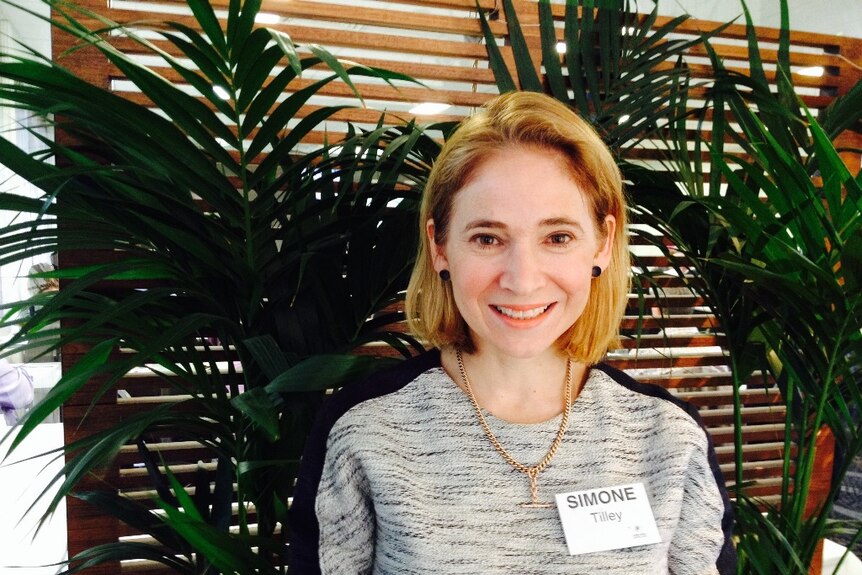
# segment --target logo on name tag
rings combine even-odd
[[[624,548],[661,542],[650,504],[643,483],[636,483],[557,494],[556,501],[569,551],[573,555]]]

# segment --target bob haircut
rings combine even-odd
[[[591,292],[583,314],[555,343],[564,354],[588,365],[599,362],[611,347],[618,345],[619,326],[627,298],[630,268],[626,220],[626,205],[620,172],[611,153],[591,126],[566,105],[548,96],[532,92],[511,92],[491,99],[473,116],[465,120],[444,146],[432,169],[423,194],[419,220],[419,250],[406,295],[406,314],[411,332],[439,348],[452,347],[469,353],[475,350],[469,330],[455,304],[451,284],[440,279],[433,266],[430,242],[426,232],[426,224],[430,218],[435,224],[435,243],[445,245],[455,196],[471,179],[480,165],[503,148],[527,147],[558,156],[586,198],[592,211],[597,230],[605,230],[605,217],[611,215],[617,220],[610,263],[598,278],[593,279]]]

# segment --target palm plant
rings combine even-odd
[[[335,79],[354,87],[354,76],[409,80],[401,75],[340,62],[318,45],[299,48],[282,32],[254,26],[260,0],[230,0],[224,29],[208,0],[188,0],[199,29],[174,22],[156,26],[160,41],[147,41],[125,28],[63,0],[47,0],[54,12],[50,25],[75,38],[78,47],[96,51],[122,72],[161,113],[86,82],[61,66],[34,55],[1,55],[0,101],[40,117],[62,135],[55,140],[40,137],[45,150],[29,155],[0,137],[2,163],[44,192],[38,199],[7,193],[0,196],[0,208],[32,215],[0,231],[0,264],[58,251],[63,289],[56,295],[5,304],[5,324],[19,329],[2,353],[28,348],[76,350],[81,355],[43,401],[26,416],[11,442],[12,450],[50,413],[79,392],[91,394],[88,415],[128,384],[123,379],[131,370],[142,369],[180,400],[135,413],[109,427],[89,433],[65,447],[66,460],[50,510],[72,493],[155,538],[156,545],[114,541],[73,556],[70,571],[126,559],[155,560],[180,573],[281,572],[286,548],[281,529],[305,435],[324,390],[382,365],[385,359],[347,354],[357,346],[377,340],[406,356],[417,343],[387,325],[401,317],[391,307],[406,282],[414,251],[412,241],[417,195],[413,188],[394,185],[422,156],[399,153],[398,140],[372,170],[357,172],[371,135],[350,133],[343,142],[300,155],[296,147],[345,106],[323,106],[301,115],[310,98]],[[130,443],[148,470],[160,512],[117,495],[116,486],[82,492],[79,487]],[[152,452],[152,442],[165,434],[195,443],[194,459],[215,462],[198,468],[190,489]],[[184,86],[172,82],[112,46],[118,37],[159,58]],[[300,83],[300,75],[312,68],[327,71],[319,80]],[[81,24],[83,18],[99,21],[98,33]],[[33,307],[34,315],[20,320],[19,311]],[[379,241],[389,236],[408,239],[396,242]]]
[[[540,0],[538,4],[542,72],[535,64],[511,0],[503,0],[517,83],[504,60],[483,12],[479,12],[491,66],[500,92],[519,89],[546,93],[570,105],[597,128],[608,146],[622,157],[627,157],[647,139],[657,134],[662,128],[680,117],[679,102],[687,96],[691,77],[683,58],[686,53],[709,37],[720,32],[726,25],[701,36],[685,39],[675,35],[689,16],[681,15],[657,26],[658,5],[646,16],[638,14],[636,4],[627,0],[605,2],[590,0],[565,2],[563,40],[565,51],[559,49],[551,2]]]
[[[776,75],[777,93],[771,92],[761,59],[756,32],[744,2],[751,68],[749,76],[728,71],[709,47],[716,79],[700,118],[712,117],[710,141],[696,140],[692,151],[687,148],[688,133],[682,120],[670,129],[676,153],[672,163],[689,194],[671,210],[651,210],[648,216],[671,240],[703,281],[695,286],[718,314],[727,338],[734,383],[736,421],[741,420],[741,390],[758,368],[778,381],[786,411],[781,499],[776,505],[746,496],[742,472],[743,436],[736,424],[736,479],[739,573],[807,573],[819,541],[831,533],[845,532],[855,542],[861,534],[859,522],[838,523],[828,518],[844,477],[862,446],[862,428],[853,420],[861,399],[854,373],[862,327],[857,286],[859,249],[859,175],[848,172],[830,141],[845,129],[858,125],[861,82],[833,103],[816,121],[798,99],[791,78],[788,3],[781,1],[782,22]],[[836,460],[831,489],[820,509],[811,510],[807,500],[820,426],[829,426],[844,457]],[[727,141],[742,147],[744,158],[725,152]],[[709,152],[709,168],[702,163],[702,152]]]
[[[681,207],[674,218],[708,222],[705,241],[694,245],[673,219],[662,223],[675,231],[671,241],[694,262],[727,334],[735,383],[737,415],[742,408],[739,392],[756,369],[762,369],[778,382],[787,411],[783,448],[784,462],[780,502],[771,505],[746,496],[738,461],[736,482],[738,547],[741,573],[806,573],[821,537],[841,529],[856,532],[859,528],[830,521],[829,514],[845,474],[862,447],[862,429],[854,418],[862,397],[853,374],[862,333],[862,297],[858,288],[862,242],[860,179],[846,169],[823,128],[809,116],[812,152],[806,164],[800,164],[739,97],[731,106],[745,133],[756,143],[747,159],[717,154],[711,159],[727,180],[727,193],[706,195]],[[811,514],[806,502],[816,454],[817,432],[824,424],[830,427],[845,458],[836,460],[832,487],[822,508]],[[811,165],[819,166],[823,186],[811,178]],[[741,456],[742,438],[737,439],[737,457]]]
[[[860,452],[862,432],[852,415],[858,413],[860,394],[852,372],[858,361],[860,334],[858,282],[859,260],[859,177],[846,171],[830,141],[845,129],[857,127],[862,113],[862,82],[836,101],[815,121],[800,104],[791,79],[788,2],[781,0],[782,25],[778,49],[777,94],[773,94],[762,63],[756,33],[745,3],[751,74],[729,72],[709,45],[709,33],[698,40],[660,42],[683,21],[675,18],[654,32],[655,11],[637,26],[625,3],[596,3],[587,1],[566,3],[565,74],[561,68],[549,2],[538,2],[544,80],[536,69],[510,2],[505,6],[519,88],[545,92],[573,106],[594,123],[623,158],[646,137],[662,141],[668,153],[660,159],[670,168],[660,171],[621,160],[637,220],[658,229],[673,246],[655,242],[674,266],[696,271],[690,285],[716,313],[725,335],[735,394],[737,532],[741,573],[805,573],[822,536],[842,530],[859,536],[858,527],[829,521],[829,511],[853,456]],[[778,380],[787,410],[781,502],[773,506],[744,495],[741,391],[758,369]],[[806,497],[811,478],[816,433],[822,424],[832,429],[846,457],[838,462],[832,489],[820,513],[806,514]],[[710,83],[703,109],[688,112],[689,81],[682,55],[692,46],[702,46],[712,58],[714,81]],[[491,62],[501,91],[517,88],[483,19]],[[742,146],[747,160],[726,152],[726,141]],[[655,71],[655,64],[676,57],[676,65]],[[699,118],[699,129],[693,132],[686,122]],[[818,173],[823,187],[811,178]]]

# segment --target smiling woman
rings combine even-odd
[[[463,124],[442,150],[426,185],[420,217],[420,250],[407,295],[407,312],[412,330],[439,348],[365,382],[347,386],[329,401],[307,445],[292,509],[292,573],[496,573],[735,574],[735,555],[730,540],[731,510],[711,443],[694,409],[660,389],[638,383],[599,361],[616,339],[628,285],[629,268],[622,183],[613,158],[594,131],[567,107],[543,95],[523,92],[498,96]]]
[[[582,189],[569,174],[564,156],[533,146],[514,144],[493,152],[474,171],[470,179],[454,197],[451,216],[444,227],[436,225],[433,217],[427,221],[427,235],[434,268],[438,273],[447,268],[451,275],[452,296],[462,319],[471,328],[464,333],[471,348],[496,363],[508,357],[552,356],[558,353],[555,343],[581,317],[591,292],[592,268],[606,269],[610,263],[617,217],[607,213],[596,223]]]

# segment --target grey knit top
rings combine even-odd
[[[642,482],[647,491],[662,543],[569,556],[557,509],[523,508],[517,504],[530,500],[529,479],[505,462],[482,431],[469,400],[439,365],[439,352],[431,352],[375,379],[341,391],[330,401],[308,443],[291,511],[291,573],[353,574],[621,574],[735,574],[735,554],[730,540],[731,510],[708,435],[699,423],[695,410],[656,387],[640,384],[606,365],[594,366],[572,408],[568,431],[553,461],[539,476],[539,496],[550,503],[556,493]],[[543,457],[558,431],[560,417],[538,424],[510,424],[485,412],[485,416],[498,439],[516,459],[530,466]]]

